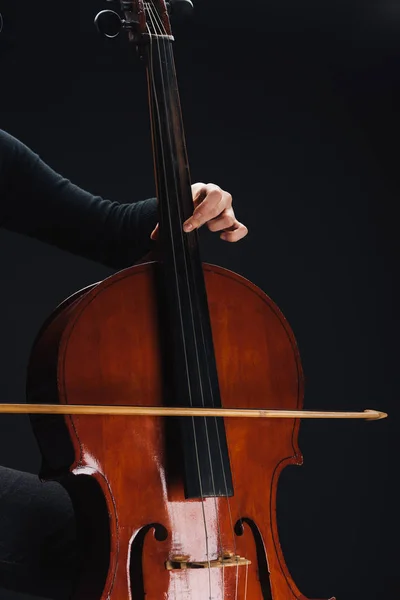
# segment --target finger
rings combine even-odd
[[[238,223],[235,217],[233,210],[225,209],[219,216],[213,219],[207,223],[207,227],[208,227],[210,231],[214,232],[231,229],[236,223]]]
[[[214,189],[207,193],[206,197],[194,211],[193,215],[184,224],[184,230],[187,231],[198,228],[221,214],[229,204],[229,194],[225,193],[218,189]]]
[[[204,198],[195,209],[192,216],[184,224],[184,230],[187,231],[201,227],[203,224],[217,216],[225,209],[225,205],[221,203],[223,196],[223,192],[218,189],[209,190]],[[200,193],[199,199],[203,196]]]
[[[225,241],[232,242],[236,242],[245,237],[248,233],[247,227],[237,221],[234,226],[230,231],[224,231],[219,237]]]
[[[192,195],[193,201],[196,205],[202,201],[206,197],[207,193],[207,185],[203,183],[195,183],[197,184],[192,184],[191,189],[192,187]]]
[[[219,192],[221,195],[225,193],[220,187],[215,184],[210,183],[208,184],[199,183],[192,185],[192,193],[193,201],[196,207],[212,192]]]

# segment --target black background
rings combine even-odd
[[[294,580],[307,598],[327,598],[336,594],[338,600],[377,600],[400,597],[398,538],[397,452],[398,380],[398,241],[397,206],[400,195],[400,180],[398,171],[400,46],[400,7],[387,0],[374,3],[342,1],[198,0],[192,20],[175,26],[175,52],[193,181],[214,181],[232,193],[238,218],[249,226],[248,239],[234,246],[203,232],[203,258],[241,273],[265,290],[283,310],[298,340],[306,377],[305,409],[344,410],[382,409],[390,414],[386,421],[302,421],[299,438],[305,465],[286,469],[281,478],[278,496],[278,520],[283,551]],[[0,42],[0,126],[36,150],[47,163],[85,189],[119,201],[137,200],[154,194],[145,76],[143,68],[122,40],[111,42],[99,37],[93,26],[93,16],[106,5],[99,0],[61,1],[0,0],[5,26]],[[63,299],[76,290],[111,273],[109,269],[3,230],[0,234],[1,288],[0,399],[12,402],[24,401],[25,371],[33,338],[45,317]],[[36,473],[39,467],[39,453],[25,416],[3,416],[0,420],[0,464]]]

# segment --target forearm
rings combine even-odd
[[[1,223],[5,228],[29,236],[71,252],[115,268],[120,268],[131,265],[151,249],[150,235],[157,222],[157,202],[155,198],[131,204],[119,204],[91,194],[76,186],[55,172],[27,147],[4,132],[0,132],[1,179],[0,198]]]

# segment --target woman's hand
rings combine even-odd
[[[214,184],[194,183],[192,187],[193,200],[195,207],[193,214],[183,225],[184,232],[190,232],[206,224],[210,231],[215,232],[220,232],[220,238],[229,242],[236,242],[245,237],[248,233],[248,229],[236,219],[232,206],[232,196],[218,186]],[[158,224],[151,235],[151,239],[156,239],[158,232]]]

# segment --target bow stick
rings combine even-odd
[[[295,410],[251,409],[234,408],[230,409],[220,408],[204,408],[128,406],[67,405],[28,404],[0,404],[0,413],[7,414],[32,414],[97,415],[142,416],[181,416],[204,417],[230,417],[253,418],[304,418],[355,419],[378,420],[388,417],[387,413],[369,409],[359,412],[339,412]]]

